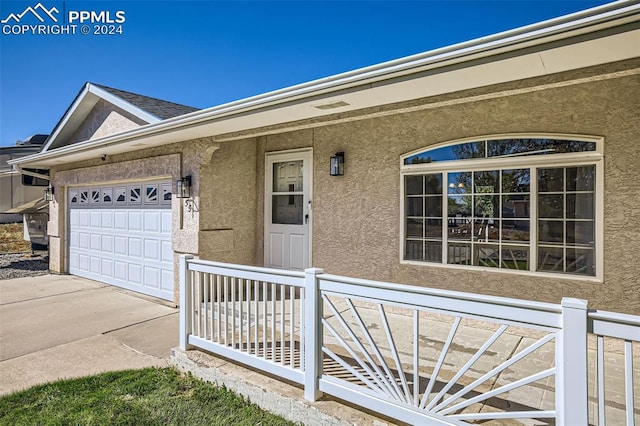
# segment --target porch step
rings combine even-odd
[[[362,426],[381,426],[402,424],[365,412],[348,405],[348,403],[326,396],[319,401],[311,402],[305,400],[302,388],[234,363],[225,358],[213,355],[197,350],[182,351],[179,347],[171,350],[170,363],[183,372],[187,372],[200,379],[220,386],[224,386],[236,393],[243,396],[263,409],[281,416],[288,420],[306,425],[339,426],[355,425]]]

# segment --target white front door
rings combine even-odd
[[[266,186],[265,209],[265,266],[269,267],[296,270],[302,270],[310,266],[310,239],[311,205],[312,150],[267,154],[266,159],[266,171],[265,180]]]

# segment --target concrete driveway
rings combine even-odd
[[[101,283],[73,276],[59,275],[45,275],[36,277],[0,280],[0,395],[8,393],[52,380],[90,375],[101,372],[157,366],[168,366],[169,349],[178,345],[179,310]]]

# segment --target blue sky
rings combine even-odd
[[[79,34],[60,35],[0,34],[0,145],[10,145],[35,133],[50,133],[87,80],[96,83],[201,108],[208,107],[350,70],[460,42],[533,23],[607,3],[603,1],[526,1],[307,1],[261,2],[185,1],[40,1],[48,10],[55,6],[65,18],[70,11],[109,11],[113,20],[116,11],[126,12],[121,34],[105,35]],[[28,2],[0,0],[0,20],[35,6],[38,0]],[[26,16],[21,23],[39,24],[33,17]]]

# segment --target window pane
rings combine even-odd
[[[457,243],[450,243],[448,247],[448,263],[450,264],[471,265],[471,244]]]
[[[564,188],[564,168],[546,168],[542,169],[538,169],[538,192],[562,192]]]
[[[463,143],[455,145],[432,149],[427,151],[410,156],[403,161],[405,165],[429,163],[436,162],[480,158],[484,158],[485,154],[485,144],[483,140],[482,142],[475,142]]]
[[[529,241],[530,235],[530,228],[529,221],[519,220],[502,220],[502,239],[508,241]]]
[[[424,175],[425,184],[424,193],[427,194],[442,194],[442,173],[436,174],[430,174]]]
[[[590,219],[594,218],[594,193],[578,193],[576,194],[567,194],[566,208],[567,210],[566,214],[567,218]]]
[[[442,217],[442,196],[426,196],[425,199],[425,216],[430,217]]]
[[[295,161],[273,163],[273,192],[286,192],[303,191],[303,160],[299,160]]]
[[[405,247],[405,260],[423,260],[423,243],[420,239],[420,241],[407,240]]]
[[[479,241],[494,242],[500,242],[500,225],[499,220],[484,220],[480,221],[476,220],[474,224],[474,231],[475,239]]]
[[[405,191],[407,195],[423,195],[423,175],[411,175],[409,176],[405,176]]]
[[[488,267],[500,267],[499,245],[474,244],[474,260],[473,264],[477,266]]]
[[[408,197],[406,200],[406,216],[423,216],[423,197]]]
[[[593,250],[587,249],[578,249],[568,248],[567,251],[566,268],[566,272],[571,273],[583,274],[591,276],[595,275],[594,255]]]
[[[481,217],[492,218],[499,217],[499,195],[483,195],[481,196],[475,196],[475,204],[474,217]]]
[[[472,224],[466,219],[449,219],[448,234],[448,240],[461,240],[470,241],[473,235],[472,230]]]
[[[564,196],[561,194],[542,194],[538,196],[538,216],[541,218],[564,218],[564,201],[563,203]]]
[[[593,191],[595,186],[595,166],[590,166],[570,167],[566,169],[567,171],[567,179],[566,183],[567,187],[567,191]]]
[[[458,172],[456,173],[448,173],[448,194],[466,194],[471,192],[472,172]]]
[[[529,270],[529,247],[525,246],[517,246],[503,245],[502,248],[501,267],[509,269],[524,270]]]
[[[499,173],[496,169],[495,171],[482,171],[474,173],[474,193],[500,193],[499,177]]]
[[[282,224],[303,225],[303,195],[272,195],[272,224]]]
[[[528,218],[530,215],[530,195],[507,195],[502,197],[502,218]]]
[[[538,228],[538,241],[543,242],[549,242],[564,243],[564,221],[555,221],[545,220],[543,221],[539,221]]]
[[[407,219],[406,230],[406,234],[409,238],[413,237],[422,238],[423,236],[423,219]]]
[[[567,221],[566,224],[567,244],[581,244],[588,245],[593,247],[594,239],[594,223],[590,221],[582,221],[578,222],[574,221]]]
[[[544,138],[526,139],[517,138],[519,139],[511,139],[493,140],[487,141],[487,152],[489,157],[508,156],[535,155],[545,155],[578,152],[595,151],[596,147],[594,142],[589,142],[569,140],[548,139]]]
[[[450,195],[448,198],[448,213],[449,217],[471,217],[471,207],[472,197],[469,195],[454,196]]]
[[[530,192],[530,169],[515,169],[511,170],[502,170],[502,192],[506,193],[521,192]]]
[[[443,223],[442,219],[425,219],[424,224],[424,234],[426,238],[433,238],[442,239],[442,223]]]
[[[424,255],[425,260],[428,261],[442,263],[442,242],[434,242],[428,241],[425,242]]]
[[[537,269],[541,271],[545,271],[562,272],[564,271],[563,261],[564,255],[562,247],[538,247],[538,264]]]

